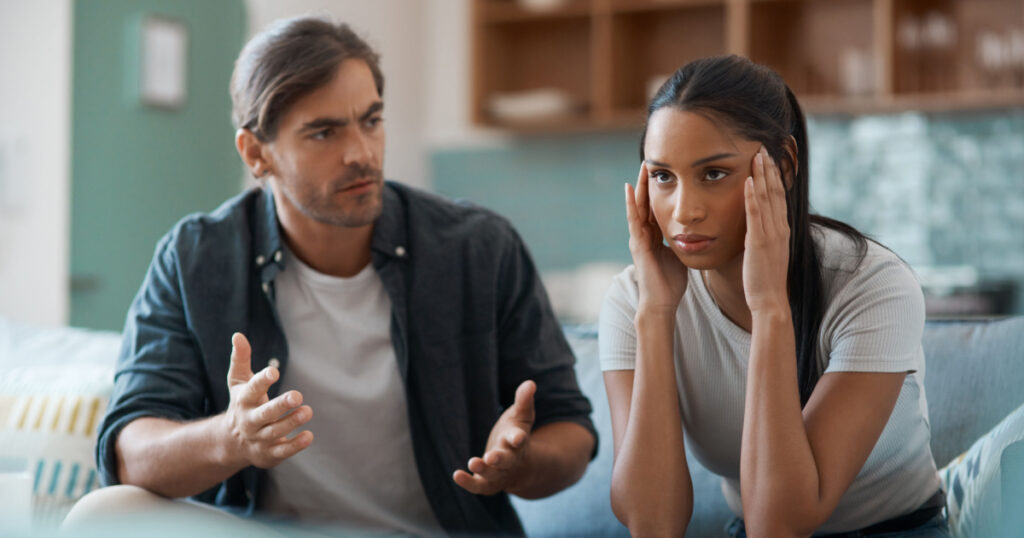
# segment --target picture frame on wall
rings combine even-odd
[[[139,49],[139,97],[142,104],[150,107],[174,110],[183,108],[188,98],[188,27],[183,21],[162,15],[146,15],[141,19]]]

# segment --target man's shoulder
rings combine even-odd
[[[409,233],[422,238],[431,238],[438,241],[496,242],[500,245],[506,242],[520,242],[519,236],[508,219],[492,210],[464,199],[453,199],[389,180],[388,185],[399,197],[404,205]]]
[[[236,249],[231,247],[241,247],[244,239],[252,234],[255,223],[252,222],[260,205],[265,203],[265,190],[253,187],[227,200],[210,212],[195,212],[182,217],[163,237],[157,247],[158,252],[170,250],[178,257],[194,255],[209,256],[218,253],[230,253]]]

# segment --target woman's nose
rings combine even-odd
[[[675,221],[685,224],[702,221],[706,216],[706,208],[701,194],[694,188],[688,188],[681,184],[676,193],[675,205],[672,216]]]

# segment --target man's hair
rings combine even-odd
[[[379,65],[379,55],[346,24],[333,22],[315,17],[303,16],[277,22],[247,42],[236,62],[231,81],[232,119],[235,127],[249,130],[261,141],[274,140],[281,116],[295,101],[329,82],[342,62],[349,59],[363,60],[371,70],[378,94],[382,96],[384,80]]]

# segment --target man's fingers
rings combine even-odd
[[[308,447],[313,441],[313,433],[307,430],[300,433],[290,440],[286,439],[269,447],[267,450],[268,455],[276,461],[273,465],[277,465],[282,461],[294,455],[300,451]]]
[[[453,472],[453,479],[457,485],[470,492],[479,495],[489,494],[488,482],[480,476],[475,476],[461,469]]]
[[[251,419],[261,427],[277,421],[285,414],[301,405],[303,401],[303,397],[300,392],[292,390],[278,396],[272,400],[261,405],[252,411]]]
[[[532,425],[535,415],[534,402],[534,398],[537,388],[535,383],[531,380],[527,380],[519,385],[515,393],[514,407],[516,421],[526,424]]]
[[[495,467],[488,465],[482,458],[474,457],[469,460],[467,467],[475,476],[481,478],[492,486],[494,486],[502,482],[503,471]]]
[[[504,448],[496,448],[485,453],[482,459],[485,464],[492,468],[500,470],[507,470],[515,463],[515,456],[512,451]]]
[[[251,378],[248,382],[242,394],[241,399],[244,402],[254,406],[262,404],[271,385],[272,385],[279,379],[279,373],[276,367],[267,367]]]
[[[511,448],[516,449],[520,448],[525,442],[529,435],[527,431],[518,428],[514,428],[506,433],[504,436],[504,440]]]
[[[308,406],[302,406],[286,416],[282,417],[276,421],[268,423],[257,432],[257,437],[265,441],[272,441],[286,436],[296,429],[307,423],[312,418],[313,414],[312,408]]]
[[[241,333],[236,332],[232,336],[232,349],[228,373],[228,386],[231,387],[249,381],[253,375],[251,368],[251,347],[246,337]]]

